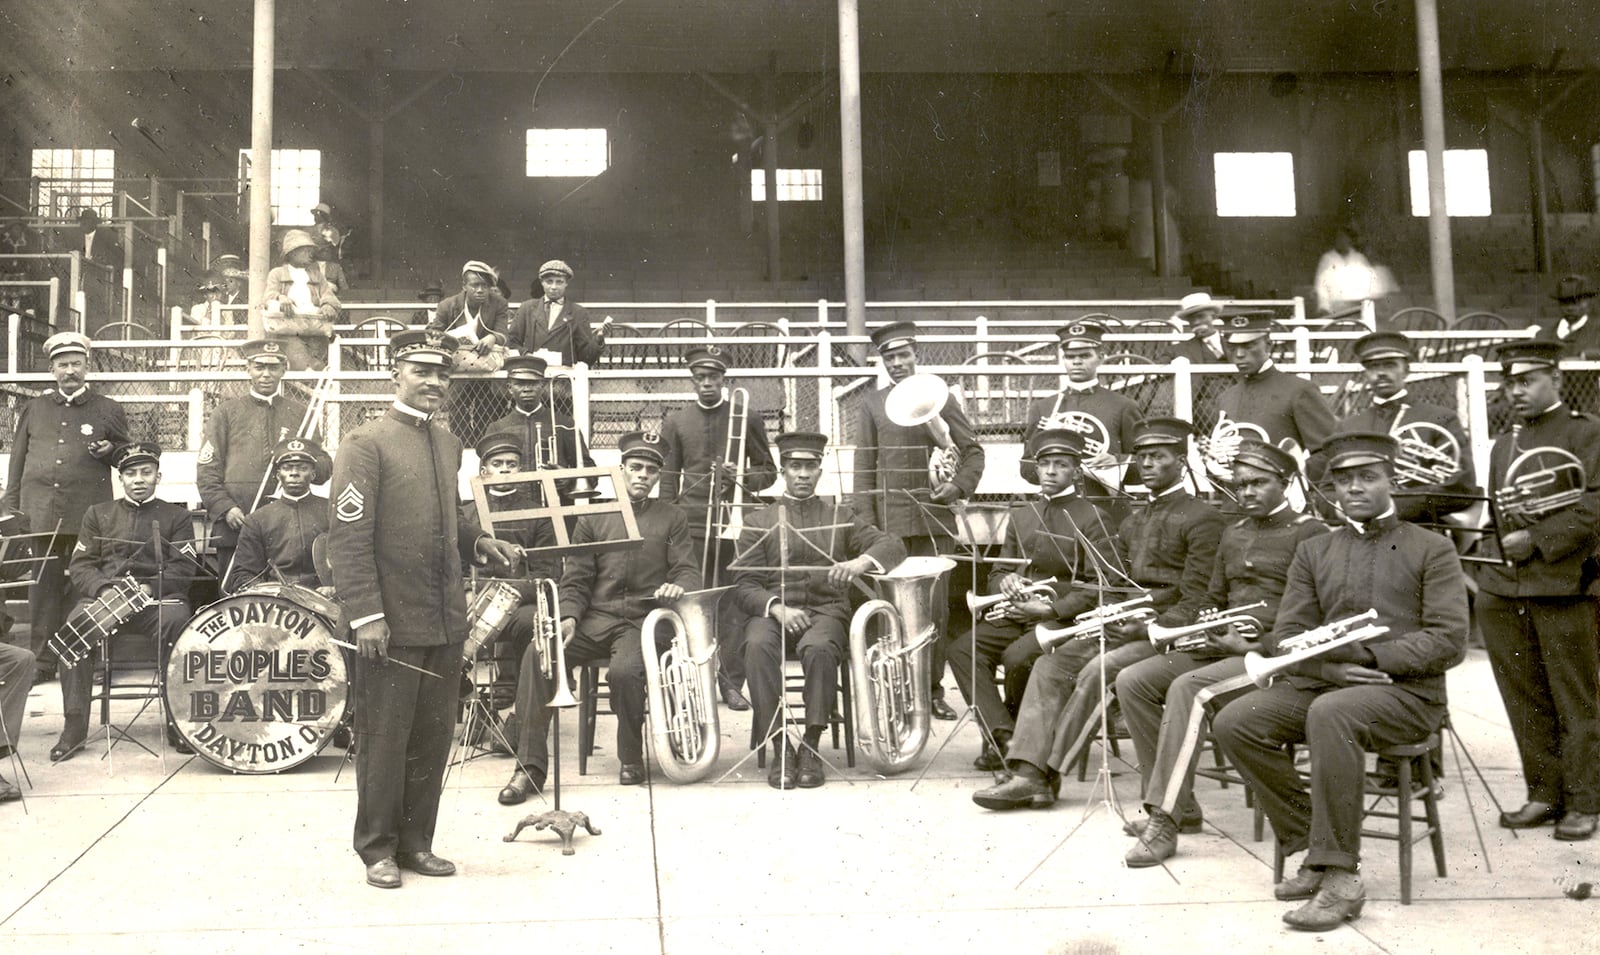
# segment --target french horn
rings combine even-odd
[[[1572,452],[1553,446],[1539,446],[1522,451],[1508,466],[1500,485],[1494,492],[1494,500],[1499,518],[1512,524],[1529,524],[1578,502],[1587,489],[1587,475],[1582,461]]]
[[[1450,484],[1461,472],[1461,446],[1456,437],[1446,428],[1429,421],[1412,421],[1394,428],[1391,433],[1399,445],[1395,461],[1395,479],[1400,486],[1407,487]]]
[[[1257,424],[1229,419],[1226,412],[1221,412],[1210,434],[1198,436],[1196,443],[1208,474],[1222,481],[1231,483],[1233,479],[1233,464],[1243,440],[1254,439],[1267,443],[1271,443],[1266,431]]]

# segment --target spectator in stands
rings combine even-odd
[[[511,324],[510,348],[524,353],[542,350],[556,351],[562,355],[562,364],[570,366],[580,361],[592,366],[597,362],[604,345],[605,323],[592,328],[587,311],[582,305],[566,302],[567,289],[575,272],[562,260],[550,260],[540,266],[539,277],[544,295],[521,304]]]
[[[1594,360],[1600,357],[1600,320],[1590,315],[1596,290],[1585,275],[1573,274],[1561,278],[1552,297],[1558,303],[1560,315],[1558,320],[1540,327],[1539,337],[1562,342],[1567,347],[1566,357]]]
[[[342,255],[342,248],[345,238],[344,231],[332,222],[332,210],[328,204],[320,202],[309,210],[313,217],[312,233],[319,243],[319,259],[328,262],[340,262]]]
[[[215,270],[207,270],[197,283],[197,290],[202,299],[192,306],[189,315],[191,326],[214,326],[228,323],[228,313],[221,312],[221,306],[226,286],[225,280]]]
[[[1352,227],[1340,227],[1334,235],[1333,248],[1324,253],[1318,263],[1314,280],[1317,314],[1335,313],[1360,304],[1365,300],[1381,298],[1390,291],[1390,283],[1358,248],[1358,236]]]
[[[101,227],[99,214],[93,208],[85,208],[78,215],[78,230],[74,234],[70,250],[83,253],[84,260],[114,269],[122,269],[124,262],[123,251],[114,230]]]
[[[222,305],[245,305],[248,295],[247,272],[239,255],[223,254],[212,261],[212,269],[221,275],[225,284]]]
[[[283,339],[290,370],[321,369],[325,367],[329,342],[333,335],[333,325],[340,315],[341,304],[324,271],[323,264],[314,260],[317,241],[304,230],[289,230],[281,240],[284,263],[271,270],[267,277],[265,298],[263,304],[265,330],[269,335]]]
[[[27,281],[41,274],[41,269],[33,264],[37,260],[8,258],[6,257],[40,253],[44,251],[38,235],[23,222],[10,222],[0,233],[0,282]],[[36,316],[35,305],[37,299],[33,289],[17,286],[0,286],[0,318],[11,311]]]
[[[443,297],[443,291],[442,280],[432,280],[421,288],[418,293],[419,300],[428,306],[414,312],[411,319],[410,324],[415,325],[429,325],[435,320],[438,305]]]
[[[428,325],[429,331],[452,340],[449,344],[453,354],[453,375],[491,373],[501,369],[506,353],[507,324],[510,320],[508,301],[494,288],[499,278],[496,270],[480,260],[470,260],[462,268],[462,291],[439,302],[434,318]],[[481,379],[457,382],[447,393],[445,406],[450,428],[464,443],[475,443],[482,436],[485,425],[499,414],[505,406],[497,388]]]
[[[1179,324],[1185,324],[1192,337],[1173,344],[1165,357],[1168,362],[1181,356],[1195,365],[1230,364],[1218,326],[1223,303],[1214,299],[1205,291],[1189,293],[1180,300],[1180,307],[1173,317]],[[1190,416],[1194,421],[1208,421],[1213,418],[1216,401],[1231,383],[1231,375],[1213,374],[1193,378],[1191,387],[1193,406]],[[1171,396],[1164,394],[1166,404],[1170,410]]]

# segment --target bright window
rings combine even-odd
[[[1293,154],[1286,152],[1251,152],[1247,153],[1214,153],[1214,168],[1217,215],[1223,217],[1295,217],[1296,211]]]
[[[271,200],[274,225],[302,226],[313,224],[311,208],[320,202],[321,152],[313,149],[273,149],[272,153]],[[248,188],[250,171],[251,150],[243,148],[240,152],[240,190],[242,195]]]
[[[606,171],[610,164],[610,150],[608,132],[606,128],[548,129],[527,129],[526,144],[526,176],[531,177],[585,177],[598,175]]]
[[[776,170],[777,194],[778,201],[818,201],[822,200],[822,169],[790,169],[780,168]],[[766,178],[764,169],[752,169],[751,174],[751,197],[753,202],[764,202],[766,198]]]
[[[1444,173],[1447,215],[1454,217],[1489,216],[1491,209],[1487,153],[1484,149],[1446,149],[1444,153]],[[1408,155],[1412,215],[1416,217],[1426,217],[1429,213],[1429,203],[1426,158],[1424,150],[1411,150]]]
[[[31,175],[41,179],[36,215],[54,218],[72,218],[82,208],[93,208],[104,218],[111,216],[114,191],[114,149],[34,149],[32,156]]]

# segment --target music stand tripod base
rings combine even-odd
[[[560,708],[555,708],[552,713],[551,729],[552,747],[552,787],[554,808],[545,812],[528,815],[518,822],[514,830],[503,838],[503,842],[514,842],[525,828],[531,827],[536,830],[550,829],[560,837],[564,856],[575,855],[574,839],[579,826],[594,837],[602,834],[585,813],[560,809],[560,728],[559,724]]]

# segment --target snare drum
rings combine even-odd
[[[327,744],[344,715],[348,701],[349,677],[344,654],[335,643],[329,611],[337,615],[337,606],[316,592],[289,584],[258,585],[202,608],[191,620],[174,645],[167,668],[166,701],[178,731],[202,758],[222,768],[251,775],[278,772],[306,762]]]
[[[506,627],[515,611],[521,604],[521,595],[511,583],[501,580],[489,581],[473,598],[468,609],[469,632],[463,650],[463,663],[472,664],[482,647],[493,642]]]
[[[117,631],[120,626],[140,611],[152,605],[153,600],[130,574],[113,582],[107,592],[77,608],[58,631],[47,640],[47,645],[64,666],[74,666],[89,658],[93,651]]]

